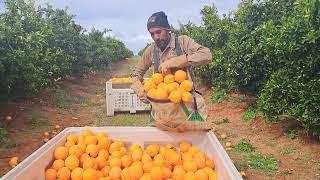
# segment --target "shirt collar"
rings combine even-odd
[[[175,37],[174,33],[171,33],[170,31],[170,40],[166,48],[166,49],[170,48],[174,49],[175,47]],[[155,44],[155,46],[158,52],[161,52],[160,48]]]

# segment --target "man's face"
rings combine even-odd
[[[161,28],[155,27],[153,27],[149,29],[149,32],[152,38],[155,42],[158,47],[163,51],[167,46],[170,40],[170,36],[169,31]]]

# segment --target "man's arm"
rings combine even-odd
[[[144,52],[141,59],[139,60],[137,65],[136,66],[133,75],[132,73],[132,77],[137,77],[141,82],[143,81],[143,77],[145,73],[149,68],[152,64],[152,46],[154,46],[155,45],[150,45]]]
[[[181,47],[183,50],[187,55],[187,65],[189,65],[195,67],[208,64],[212,61],[212,55],[209,48],[203,46],[197,43],[191,38],[187,36],[184,35],[179,37],[179,42],[180,40]]]

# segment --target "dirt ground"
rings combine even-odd
[[[8,163],[9,159],[14,156],[18,156],[20,162],[44,144],[44,132],[49,132],[52,137],[67,127],[76,126],[144,126],[148,123],[149,113],[139,113],[134,115],[127,113],[118,113],[113,117],[107,117],[105,110],[105,82],[113,76],[128,76],[137,62],[137,58],[133,58],[112,64],[111,68],[104,71],[94,72],[87,76],[83,77],[70,77],[58,83],[56,87],[48,88],[37,94],[32,98],[24,99],[13,102],[5,103],[0,104],[0,124],[7,129],[8,133],[6,141],[0,145],[0,175],[3,175],[11,169]],[[200,89],[207,101],[209,114],[208,120],[212,122],[216,129],[215,133],[219,138],[221,134],[227,134],[227,139],[220,139],[223,147],[227,141],[231,143],[236,148],[241,140],[246,139],[254,148],[254,152],[243,152],[235,151],[233,147],[227,152],[239,171],[244,171],[247,179],[320,179],[320,142],[305,135],[300,127],[293,120],[286,120],[276,124],[266,124],[260,114],[256,119],[246,122],[241,119],[246,110],[254,100],[254,97],[246,96],[242,94],[231,94],[232,97],[239,99],[237,102],[224,101],[220,103],[210,103],[211,89],[203,87]],[[7,115],[11,115],[14,119],[10,122],[6,122],[2,119]],[[263,155],[264,160],[257,158],[256,154]]]

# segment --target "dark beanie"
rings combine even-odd
[[[167,17],[164,12],[160,11],[161,12],[157,12],[153,14],[152,15],[148,20],[147,24],[147,28],[148,30],[153,27],[159,27],[163,28],[170,29],[169,23],[168,22]]]

